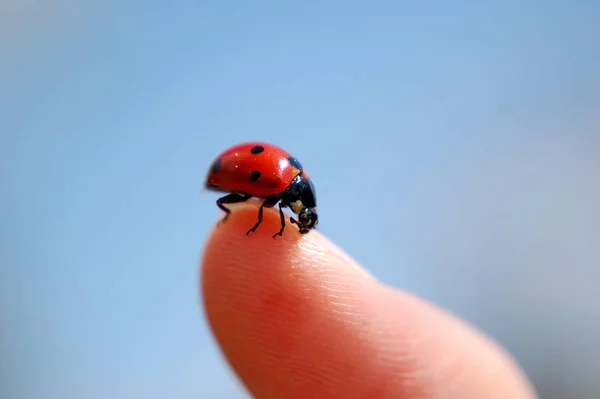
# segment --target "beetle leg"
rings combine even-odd
[[[292,224],[296,224],[298,227],[300,235],[301,234],[305,234],[309,232],[309,230],[304,228],[299,222],[292,217],[290,217],[290,221]]]
[[[280,231],[274,235],[273,236],[274,239],[277,236],[282,236],[283,232],[285,228],[285,217],[283,211],[281,201],[279,204],[279,211],[280,215],[281,227]]]
[[[258,216],[258,220],[254,226],[249,230],[247,231],[246,235],[249,235],[250,233],[254,233],[259,226],[262,222],[263,218],[263,208],[266,207],[273,207],[279,201],[279,197],[269,197],[271,198],[266,198],[259,208]]]
[[[244,194],[232,193],[220,198],[216,202],[218,207],[226,213],[224,217],[219,221],[217,225],[219,225],[227,220],[231,212],[232,211],[223,204],[229,204],[245,202],[252,197],[250,195]]]

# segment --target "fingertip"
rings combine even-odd
[[[257,223],[259,204],[252,201],[234,207],[226,221],[222,221],[223,215],[221,215],[210,233],[205,248],[202,261],[203,291],[205,296],[210,294],[212,287],[219,287],[221,283],[226,283],[223,279],[228,279],[233,277],[237,271],[243,270],[252,280],[259,279],[265,265],[282,262],[288,257],[293,256],[291,253],[298,248],[299,241],[303,238],[290,223],[286,223],[286,227],[282,236],[273,237],[281,228],[279,216],[274,209],[264,209],[263,221],[253,233],[248,231]]]
[[[202,262],[202,297],[208,321],[220,346],[230,363],[253,392],[286,392],[291,386],[306,385],[306,389],[313,389],[303,382],[323,372],[305,365],[320,362],[319,356],[332,357],[325,352],[337,349],[334,344],[312,352],[302,349],[317,343],[320,334],[327,334],[327,340],[336,340],[335,334],[344,323],[344,315],[353,306],[352,299],[339,300],[346,290],[360,290],[362,285],[374,280],[353,260],[316,230],[304,235],[299,234],[296,228],[288,223],[283,235],[274,239],[272,235],[280,229],[279,213],[273,209],[265,209],[263,222],[254,234],[246,235],[246,231],[256,223],[258,204],[245,204],[235,208],[226,222],[213,229],[209,237]],[[282,370],[277,358],[300,355],[307,357],[301,361],[298,373],[311,374],[296,380],[289,378],[289,373]],[[283,373],[274,378],[271,368],[280,369]]]
[[[202,261],[203,290],[205,296],[210,293],[210,289],[221,282],[221,278],[228,279],[235,275],[236,271],[246,273],[247,282],[257,281],[261,286],[274,280],[284,285],[288,276],[295,271],[310,274],[312,270],[318,272],[321,267],[328,264],[337,265],[331,272],[355,275],[361,278],[365,277],[374,280],[372,276],[354,260],[316,229],[302,236],[294,225],[289,222],[289,216],[286,216],[286,225],[282,236],[273,236],[282,228],[278,211],[273,208],[265,208],[262,222],[255,232],[246,233],[257,223],[259,202],[250,201],[235,207],[226,221],[222,223],[217,222],[210,233],[206,244]]]
[[[210,232],[206,247],[207,252],[215,248],[231,247],[239,244],[248,245],[254,247],[274,244],[275,243],[292,244],[302,237],[297,231],[296,227],[289,222],[289,216],[285,217],[285,226],[283,235],[274,237],[281,229],[281,223],[278,211],[274,208],[263,208],[263,219],[258,228],[253,232],[248,233],[251,228],[255,226],[258,220],[258,214],[260,206],[260,202],[252,199],[244,203],[235,205],[231,207],[232,211],[226,221],[222,221],[226,213],[222,213],[214,224],[212,231]],[[248,241],[248,237],[252,237],[252,241]]]

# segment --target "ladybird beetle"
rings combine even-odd
[[[298,160],[286,151],[272,144],[257,142],[248,142],[231,147],[224,151],[212,162],[206,178],[205,187],[210,190],[230,193],[216,200],[217,206],[224,211],[225,215],[219,224],[227,220],[232,211],[224,205],[244,202],[253,197],[264,199],[258,211],[258,222],[245,234],[248,235],[256,231],[262,221],[264,207],[272,208],[279,203],[279,209],[281,224],[281,229],[273,237],[282,236],[285,226],[285,218],[282,207],[289,207],[294,214],[298,215],[298,221],[290,216],[290,222],[297,225],[301,234],[306,234],[318,224],[315,189],[309,177]]]

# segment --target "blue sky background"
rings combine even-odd
[[[322,2],[214,2],[80,1],[54,0],[40,4],[17,2],[0,6],[0,358],[0,398],[240,398],[247,397],[219,353],[204,320],[198,296],[198,260],[207,234],[218,214],[214,194],[199,192],[211,158],[228,146],[246,140],[268,140],[287,148],[305,164],[318,187],[321,230],[386,283],[414,292],[453,311],[485,330],[515,354],[545,398],[600,397],[596,370],[600,369],[600,301],[596,292],[600,278],[600,44],[600,6],[595,2],[505,1],[497,4],[328,1]]]

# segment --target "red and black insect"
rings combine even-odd
[[[273,237],[282,236],[285,226],[285,217],[282,208],[288,206],[298,217],[298,221],[290,216],[290,221],[297,225],[300,233],[305,234],[315,227],[318,223],[315,189],[311,181],[298,160],[283,149],[271,144],[256,142],[248,142],[231,147],[219,155],[212,163],[206,179],[205,185],[208,190],[230,193],[216,200],[217,206],[226,213],[220,223],[225,222],[232,211],[224,205],[244,202],[255,196],[264,200],[258,211],[258,221],[246,234],[256,231],[263,220],[263,207],[274,207],[278,202],[281,222],[281,229]]]

